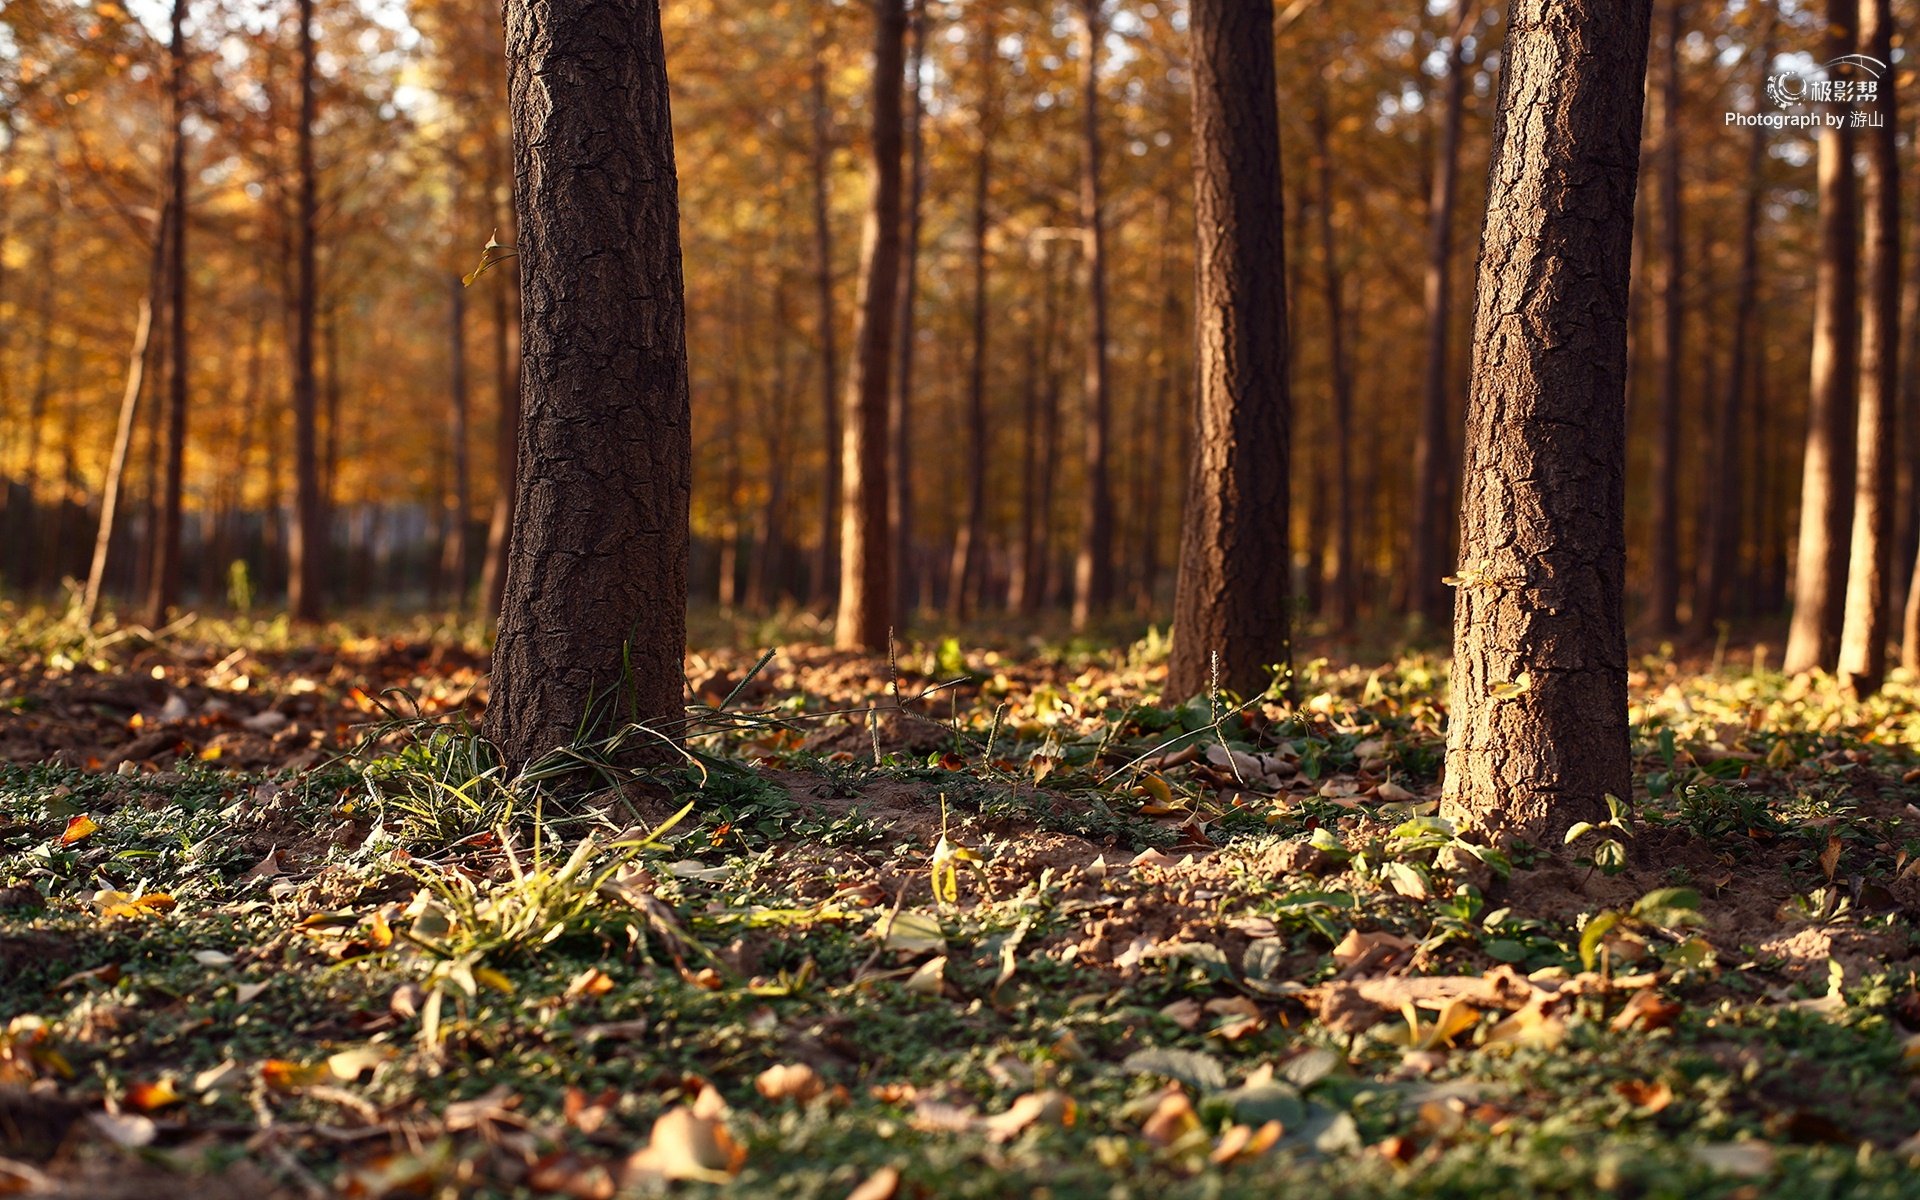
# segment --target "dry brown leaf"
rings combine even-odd
[[[623,1171],[622,1186],[631,1187],[675,1181],[725,1182],[740,1172],[746,1157],[745,1149],[737,1143],[719,1119],[698,1115],[691,1107],[678,1107],[668,1110],[654,1124],[646,1147],[627,1158]]]
[[[1616,1083],[1613,1090],[1629,1103],[1646,1114],[1658,1113],[1672,1104],[1674,1096],[1669,1085],[1663,1081],[1652,1081],[1625,1080]]]
[[[1669,1027],[1676,1021],[1681,1011],[1681,1005],[1666,1000],[1651,989],[1637,992],[1610,1022],[1610,1028],[1616,1032],[1638,1029],[1644,1031],[1651,1031]]]
[[[821,1095],[825,1090],[825,1084],[813,1067],[803,1063],[779,1065],[767,1068],[756,1077],[754,1087],[759,1094],[770,1100],[793,1100],[804,1103]]]
[[[1199,1119],[1184,1091],[1174,1088],[1165,1093],[1142,1127],[1142,1135],[1148,1140],[1162,1146],[1171,1145],[1200,1127]]]
[[[1160,1014],[1168,1019],[1185,1031],[1191,1031],[1197,1028],[1202,1018],[1201,1006],[1195,999],[1183,998],[1160,1008]]]

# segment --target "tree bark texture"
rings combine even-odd
[[[666,68],[657,0],[512,0],[506,13],[522,314],[520,481],[485,729],[510,770],[521,768],[560,746],[640,722],[671,738],[682,715],[691,444],[678,203]],[[658,744],[637,744],[632,752],[643,758]]]
[[[1462,824],[1548,842],[1576,821],[1605,816],[1604,796],[1626,797],[1631,783],[1624,614],[1625,398],[1628,285],[1651,0],[1512,0],[1494,133],[1479,281],[1467,437],[1451,712],[1442,812]]]
[[[1192,14],[1196,261],[1196,424],[1180,552],[1168,695],[1182,698],[1218,685],[1247,697],[1264,691],[1289,658],[1289,406],[1283,203],[1270,0],[1195,0]]]

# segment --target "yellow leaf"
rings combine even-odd
[[[511,994],[516,990],[513,982],[497,970],[485,967],[478,967],[473,970],[472,975],[475,981],[503,994]]]
[[[262,1079],[271,1090],[288,1091],[326,1083],[333,1075],[327,1063],[301,1064],[285,1060],[273,1059],[261,1064]]]
[[[72,845],[90,836],[99,829],[99,825],[88,815],[83,813],[72,817],[67,824],[60,840],[61,845]]]

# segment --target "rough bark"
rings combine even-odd
[[[864,232],[855,347],[846,385],[841,470],[840,594],[835,631],[836,646],[875,652],[887,649],[892,630],[892,581],[887,448],[890,373],[901,238],[902,112],[906,17],[904,0],[877,0],[872,89],[872,198]]]
[[[1822,125],[1818,145],[1819,253],[1815,282],[1813,343],[1807,437],[1803,456],[1799,530],[1793,581],[1793,610],[1783,668],[1789,674],[1836,668],[1843,621],[1852,513],[1854,466],[1854,388],[1857,348],[1856,191],[1853,132],[1845,126]],[[1856,0],[1829,0],[1827,57],[1830,62],[1855,50]]]
[[[1081,0],[1081,146],[1080,214],[1085,251],[1089,314],[1085,352],[1083,433],[1082,444],[1085,496],[1075,568],[1071,625],[1080,631],[1109,607],[1113,591],[1112,541],[1113,519],[1109,465],[1111,414],[1108,373],[1108,315],[1099,115],[1099,50],[1104,35],[1103,0]]]
[[[1862,194],[1864,248],[1861,283],[1864,302],[1860,323],[1854,496],[1843,628],[1837,664],[1842,685],[1859,695],[1872,694],[1884,680],[1887,665],[1888,605],[1887,577],[1891,569],[1897,411],[1901,249],[1896,70],[1880,77],[1875,106],[1884,123],[1864,131],[1867,152]],[[1886,63],[1892,60],[1892,0],[1859,0],[1861,52]]]
[[[1248,697],[1265,690],[1289,657],[1289,451],[1284,226],[1270,0],[1195,0],[1191,21],[1195,183],[1197,417],[1179,560],[1168,693],[1179,698],[1219,686]]]
[[[666,68],[657,0],[511,0],[505,14],[514,151],[522,314],[520,481],[485,729],[510,771],[521,768],[560,746],[639,722],[670,738],[682,713],[691,445],[678,203]],[[660,743],[642,740],[630,746],[636,758],[660,751]]]
[[[1657,216],[1661,242],[1654,291],[1659,316],[1655,324],[1655,354],[1659,369],[1654,416],[1654,451],[1652,461],[1651,544],[1647,624],[1656,635],[1670,634],[1677,628],[1680,570],[1680,505],[1681,357],[1684,343],[1683,248],[1681,180],[1680,87],[1679,46],[1683,36],[1684,0],[1667,0],[1660,48],[1659,95],[1660,130],[1657,154]]]
[[[1460,141],[1465,91],[1464,37],[1476,14],[1475,0],[1456,0],[1454,24],[1449,46],[1428,207],[1427,261],[1423,283],[1426,342],[1421,409],[1414,453],[1414,486],[1409,559],[1408,608],[1436,627],[1450,615],[1453,597],[1442,581],[1450,561],[1454,454],[1450,432],[1452,410],[1448,361],[1453,302],[1453,247]]]
[[[313,0],[298,0],[299,106],[296,131],[298,169],[295,226],[295,318],[292,354],[295,477],[294,512],[289,539],[289,609],[296,621],[317,621],[322,612],[327,538],[321,486],[317,436],[317,394],[315,362],[317,200],[314,149],[315,86],[314,69]]]
[[[1478,291],[1467,438],[1450,725],[1442,812],[1465,825],[1550,843],[1573,822],[1605,815],[1605,795],[1627,796],[1631,784],[1624,615],[1625,395],[1628,284],[1651,0],[1512,0],[1496,120]]]

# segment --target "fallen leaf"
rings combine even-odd
[[[1191,998],[1182,998],[1166,1005],[1159,1010],[1161,1015],[1167,1018],[1182,1029],[1188,1031],[1196,1029],[1202,1017],[1201,1005]]]
[[[893,1200],[898,1191],[901,1180],[901,1173],[895,1167],[883,1165],[848,1194],[847,1200]]]
[[[1663,1081],[1652,1081],[1623,1080],[1615,1084],[1613,1090],[1630,1104],[1648,1115],[1660,1112],[1672,1104],[1674,1097],[1670,1086]]]
[[[128,1088],[125,1102],[142,1112],[150,1112],[179,1103],[184,1099],[176,1089],[171,1078],[163,1078],[156,1083],[137,1083]]]
[[[1609,1026],[1615,1033],[1635,1029],[1651,1031],[1670,1027],[1677,1019],[1681,1011],[1681,1005],[1666,1000],[1652,989],[1636,992],[1618,1014],[1610,1021]]]
[[[1061,1126],[1072,1126],[1076,1117],[1076,1106],[1070,1098],[1058,1091],[1022,1094],[1005,1112],[982,1119],[978,1124],[990,1140],[997,1143],[1010,1141],[1030,1126],[1041,1122]]]
[[[763,1097],[773,1100],[793,1100],[804,1103],[822,1095],[826,1086],[812,1066],[803,1063],[771,1066],[755,1077],[755,1090]]]
[[[60,845],[72,845],[89,837],[99,830],[100,826],[87,814],[81,813],[69,819],[60,838]]]
[[[1185,1092],[1175,1088],[1165,1093],[1142,1126],[1142,1136],[1160,1146],[1168,1146],[1201,1128],[1199,1118]]]

